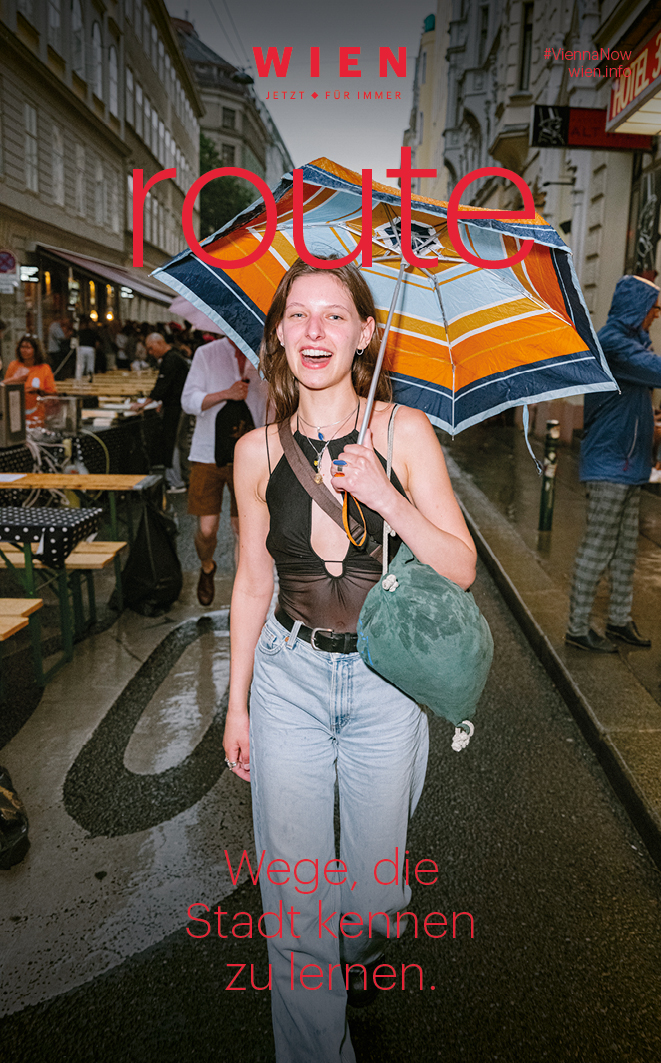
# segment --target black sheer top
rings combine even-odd
[[[312,500],[296,477],[284,454],[270,475],[266,496],[270,517],[270,529],[265,545],[275,562],[279,581],[279,604],[290,616],[311,628],[322,627],[338,632],[356,632],[358,617],[367,594],[381,576],[381,564],[364,549],[356,547],[349,542],[341,576],[333,576],[327,570],[324,559],[315,553],[311,545]],[[367,547],[381,544],[383,535],[383,517],[361,504],[368,532]],[[336,459],[348,443],[357,443],[358,432],[355,428],[351,434],[329,441],[330,460]],[[318,452],[298,430],[293,436],[312,466]],[[390,537],[390,559],[396,553],[401,541],[398,537]],[[391,477],[392,483],[401,494],[406,495],[393,470]],[[350,513],[361,523],[359,514],[350,495],[349,502]],[[382,465],[386,469],[386,459],[377,453]]]

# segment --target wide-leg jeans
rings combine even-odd
[[[268,940],[269,961],[272,966],[272,1014],[278,1063],[353,1063],[355,1058],[346,1021],[345,972],[336,963],[372,963],[383,952],[389,923],[390,937],[395,938],[397,914],[406,910],[412,893],[402,877],[408,822],[422,791],[428,755],[427,718],[416,703],[368,668],[357,653],[347,655],[317,651],[270,617],[264,627],[256,651],[250,709],[252,798],[257,857],[265,850],[260,881],[264,912],[283,913],[282,934]],[[340,823],[340,858],[348,872],[323,875],[325,867],[335,867],[334,800],[336,778],[339,795]],[[272,860],[287,861],[289,876],[280,862],[268,877],[266,868]],[[266,916],[266,934],[279,926],[274,916]],[[339,926],[343,913],[352,913],[344,923],[345,936]],[[407,920],[400,919],[400,936]]]

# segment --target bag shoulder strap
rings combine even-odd
[[[395,404],[391,412],[388,426],[386,471],[388,479],[391,480],[395,419],[395,415],[401,404]],[[383,542],[381,554],[382,568],[382,579],[386,576],[388,565],[388,540],[391,529],[384,518],[383,527]]]
[[[290,426],[288,421],[279,422],[278,431],[280,440],[286,460],[297,479],[306,492],[332,520],[345,530],[342,518],[342,504],[334,501],[324,486],[315,482],[314,474],[300,447],[291,432]],[[359,538],[363,533],[363,529],[354,518],[349,516],[350,528],[354,536]],[[381,546],[379,545],[371,553],[377,560],[381,560]]]

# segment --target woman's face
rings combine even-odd
[[[20,345],[19,350],[21,359],[24,364],[30,366],[34,364],[35,358],[35,352],[31,343],[27,340],[23,340]]]
[[[279,339],[285,350],[289,367],[294,375],[303,386],[316,390],[331,386],[350,374],[356,349],[368,346],[376,324],[371,316],[365,323],[361,321],[349,290],[328,272],[300,276],[293,282],[287,300],[284,316],[276,330]]]

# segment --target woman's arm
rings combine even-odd
[[[273,561],[266,548],[266,540],[269,529],[269,513],[263,494],[268,475],[264,429],[258,429],[243,436],[237,443],[234,456],[234,486],[239,514],[239,562],[232,594],[230,631],[231,643],[230,694],[223,743],[228,760],[238,762],[233,772],[249,782],[249,721],[247,702],[252,675],[255,648],[273,595]]]
[[[430,422],[424,413],[402,406],[396,414],[393,464],[401,471],[400,480],[413,501],[413,505],[389,483],[382,466],[374,452],[369,431],[363,448],[355,444],[346,446],[344,456],[348,462],[344,478],[333,477],[335,489],[347,489],[360,501],[380,513],[421,562],[427,564],[466,590],[475,579],[476,550],[451,486],[442,450]]]

